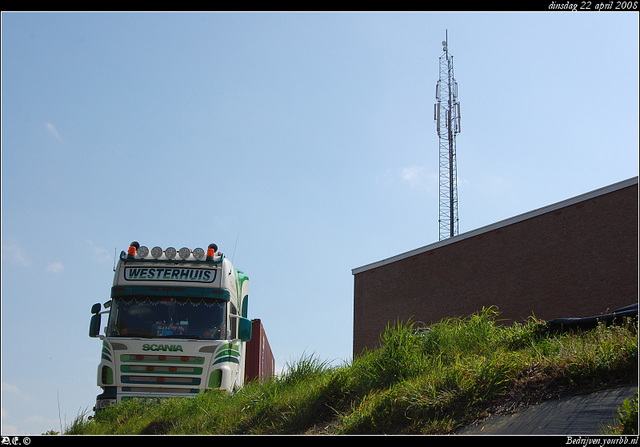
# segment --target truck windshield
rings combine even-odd
[[[211,299],[180,297],[137,297],[122,297],[113,299],[107,331],[107,335],[113,337],[171,338],[210,339],[218,340],[227,338],[226,323],[226,301]]]

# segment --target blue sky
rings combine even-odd
[[[352,357],[353,284],[352,269],[438,241],[438,142],[433,116],[438,65],[446,29],[459,87],[462,133],[457,137],[460,232],[462,233],[638,175],[638,13],[562,13],[3,13],[2,22],[2,433],[36,434],[65,425],[94,404],[100,341],[87,337],[91,304],[108,301],[115,255],[135,240],[146,246],[203,247],[214,241],[250,279],[250,317],[263,320],[279,368],[309,353],[339,365]]]

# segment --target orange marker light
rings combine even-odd
[[[130,259],[135,258],[136,252],[136,251],[140,246],[138,242],[137,241],[133,241],[130,245],[128,251],[128,256],[126,256]]]
[[[215,255],[215,251],[216,252],[218,248],[216,244],[212,243],[213,244],[209,244],[207,252],[207,261],[211,261]]]

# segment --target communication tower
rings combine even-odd
[[[448,51],[448,31],[446,32],[446,40],[442,42],[443,48],[443,54],[439,59],[439,79],[436,86],[436,96],[437,102],[434,106],[434,119],[437,123],[437,130],[439,138],[439,241],[457,235],[459,230],[457,181],[456,144],[456,136],[460,131],[460,104],[458,100],[458,85],[454,77],[453,58]]]

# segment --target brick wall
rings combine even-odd
[[[354,356],[367,347],[372,348],[378,345],[380,335],[388,324],[410,319],[430,324],[447,317],[466,316],[489,306],[496,306],[507,323],[526,319],[532,315],[547,320],[563,317],[582,317],[602,314],[638,301],[638,189],[637,177],[633,183],[606,193],[585,195],[583,199],[569,200],[527,217],[484,231],[471,232],[469,236],[460,235],[445,244],[434,244],[412,255],[399,256],[399,260],[354,270]]]

